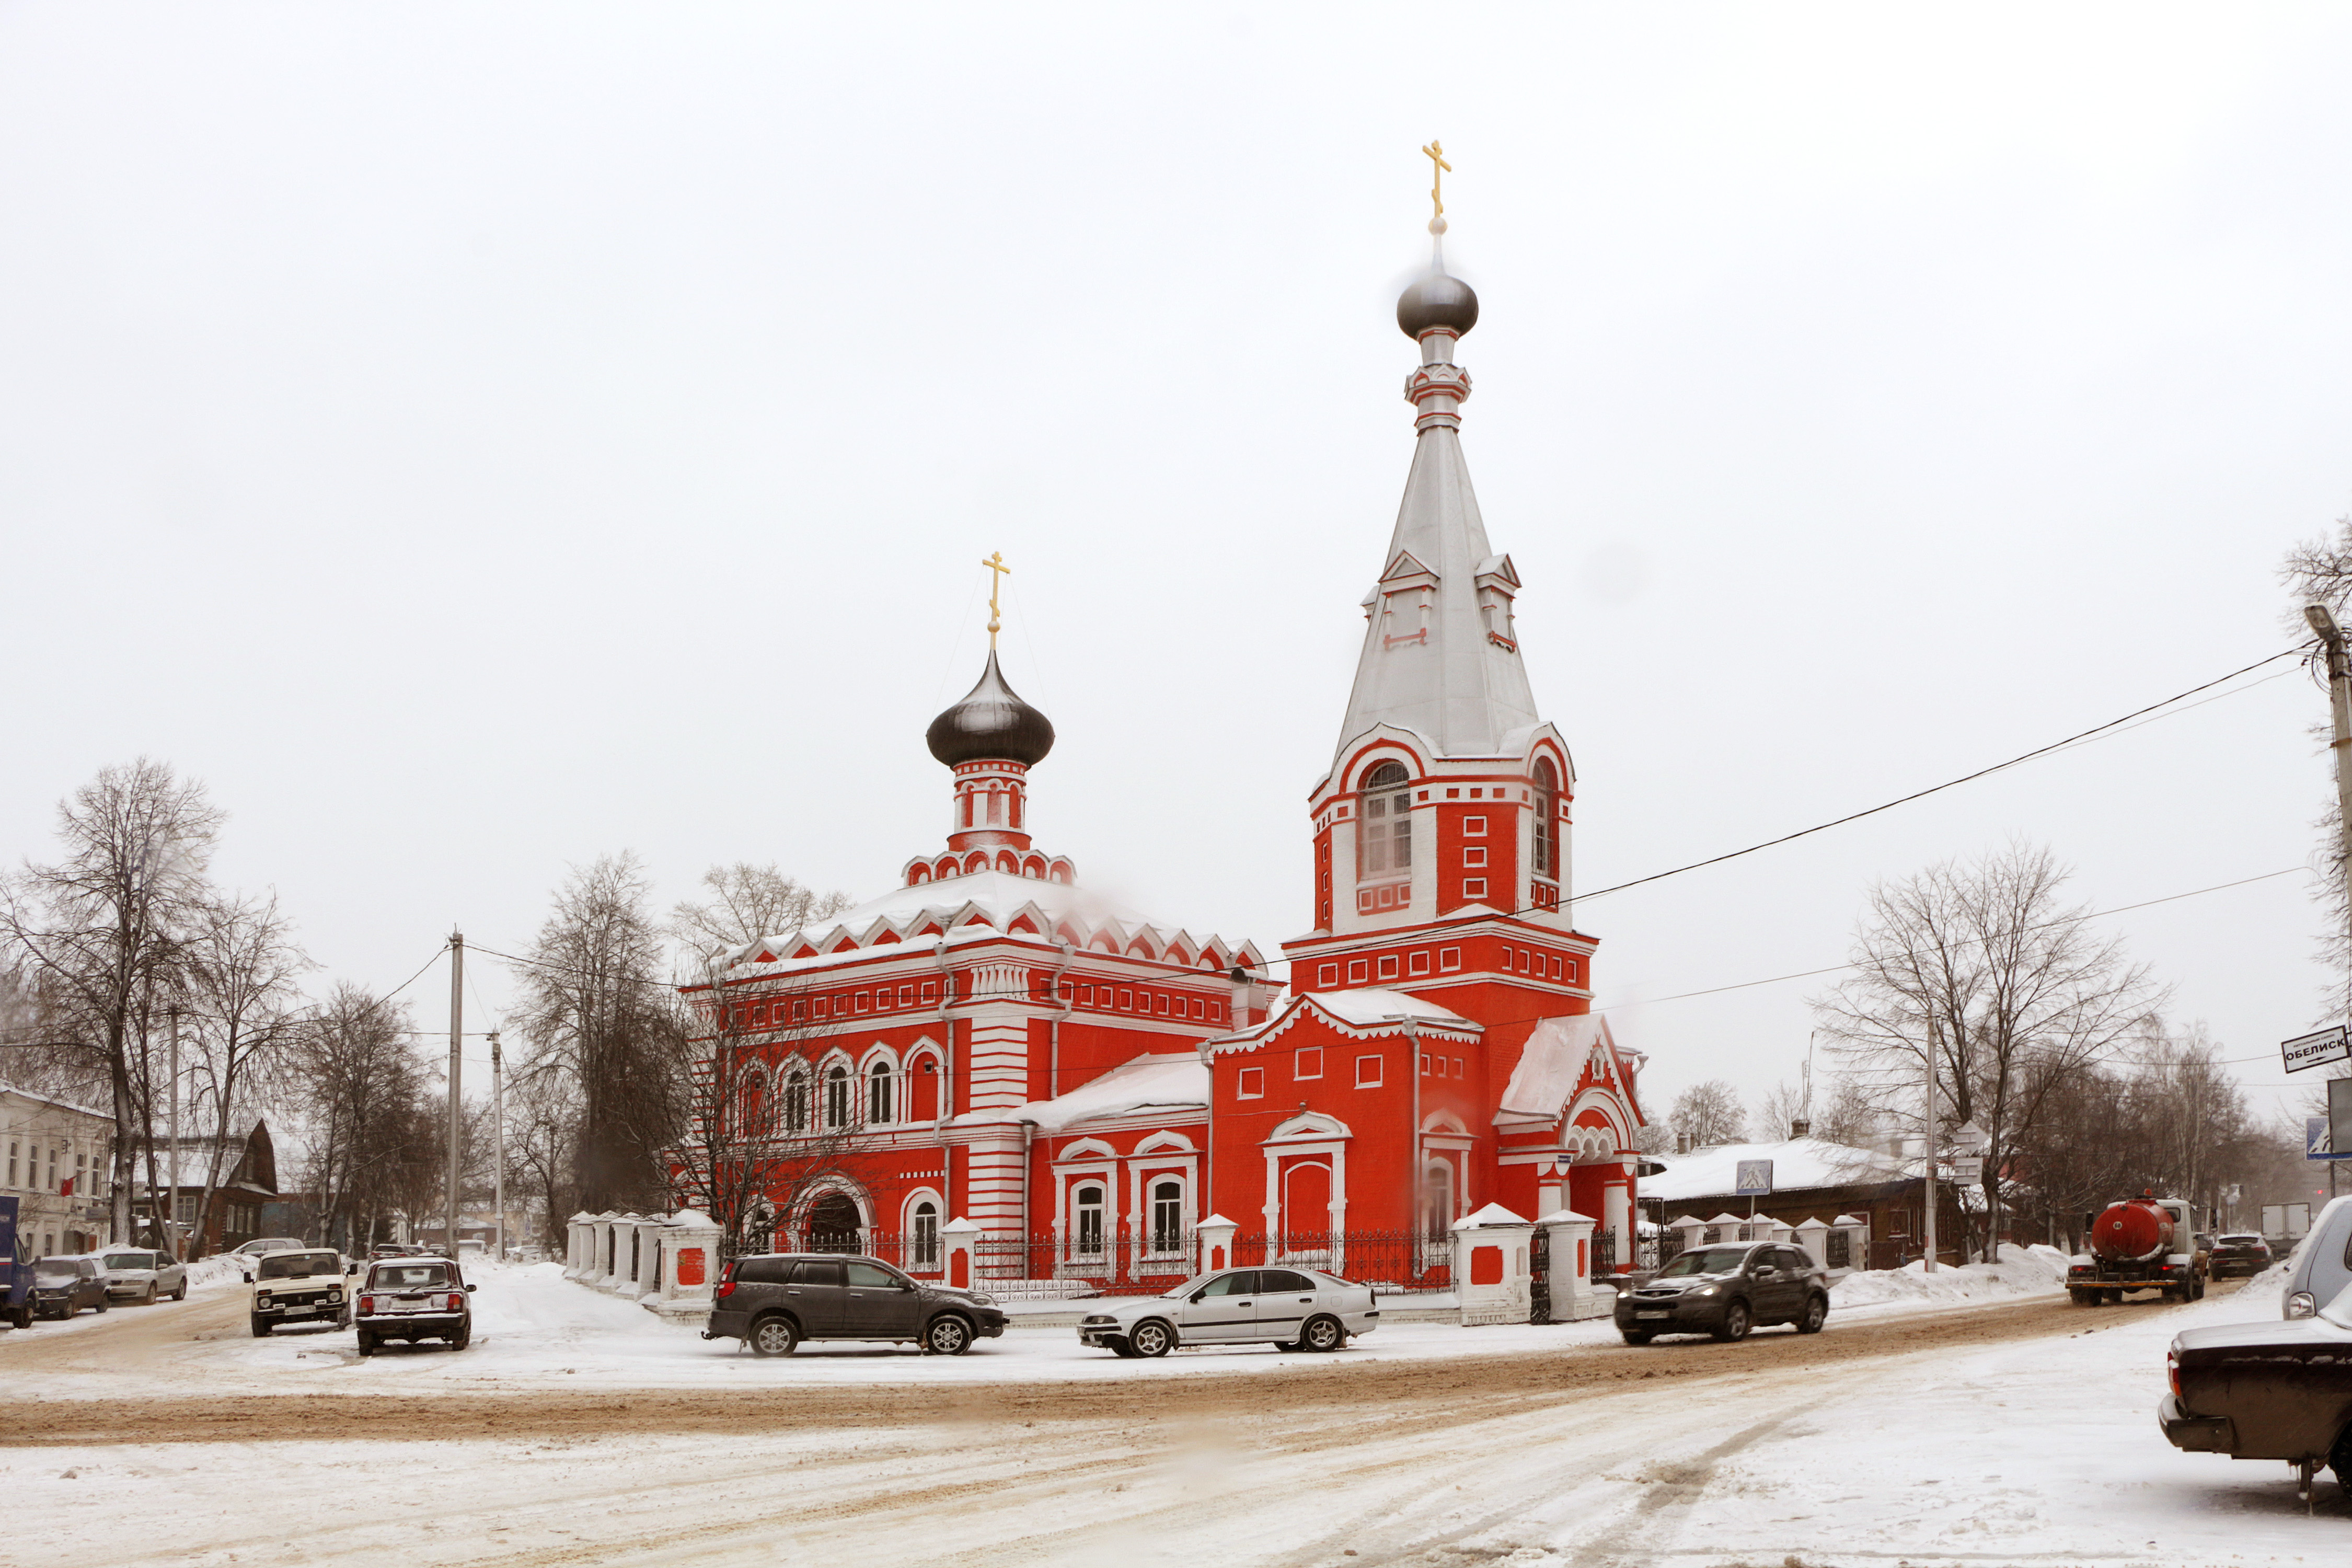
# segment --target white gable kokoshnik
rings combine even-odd
[[[1527,1039],[1492,1121],[1499,1128],[1528,1128],[1551,1125],[1571,1116],[1580,1089],[1589,1074],[1618,1106],[1610,1121],[1628,1132],[1634,1124],[1622,1062],[1603,1016],[1588,1014],[1543,1019]]]

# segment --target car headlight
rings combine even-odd
[[[272,1305],[272,1297],[268,1293],[262,1293],[257,1297],[256,1303],[257,1309],[267,1310]]]
[[[1711,1298],[1720,1295],[1723,1288],[1720,1284],[1710,1284],[1694,1289],[1688,1293],[1694,1297]]]
[[[2312,1318],[2316,1313],[2315,1300],[2311,1291],[2294,1291],[2286,1296],[2284,1307],[2284,1316],[2288,1319]]]
[[[331,1304],[339,1304],[342,1299],[341,1291],[338,1289],[331,1289],[327,1293],[325,1300]]]
[[[974,1304],[984,1306],[992,1306],[995,1304],[992,1298],[983,1292],[975,1291],[971,1293],[971,1299]]]

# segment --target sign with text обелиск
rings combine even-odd
[[[2281,1043],[2285,1070],[2291,1073],[2352,1058],[2352,1040],[2344,1026],[2336,1026],[2289,1039]]]
[[[1769,1160],[1745,1160],[1737,1163],[1735,1195],[1766,1195],[1773,1191],[1773,1162]]]

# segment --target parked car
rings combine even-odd
[[[42,1258],[34,1263],[33,1308],[36,1316],[68,1319],[87,1307],[101,1313],[109,1309],[109,1298],[102,1265],[95,1256]]]
[[[2352,1496],[2352,1289],[2337,1294],[2315,1317],[2279,1322],[2248,1322],[2188,1330],[2173,1337],[2168,1358],[2168,1391],[2158,1406],[2158,1425],[2168,1441],[2184,1451],[2222,1454],[2233,1458],[2283,1460],[2298,1468],[2302,1493],[2308,1498],[2313,1473],[2324,1464]]]
[[[175,1300],[184,1300],[187,1291],[186,1268],[168,1253],[144,1249],[111,1249],[100,1255],[109,1297],[134,1300],[149,1305],[165,1295]]]
[[[1107,1303],[1084,1317],[1077,1331],[1081,1342],[1125,1357],[1161,1357],[1173,1349],[1210,1344],[1273,1343],[1286,1350],[1328,1352],[1342,1349],[1349,1336],[1376,1329],[1380,1315],[1371,1289],[1329,1273],[1296,1268],[1216,1270],[1190,1279],[1158,1297]]]
[[[788,1355],[803,1340],[857,1340],[920,1344],[927,1353],[960,1355],[979,1337],[1001,1337],[1006,1325],[1006,1315],[983,1293],[920,1282],[874,1258],[809,1254],[767,1254],[737,1258],[718,1286],[703,1338],[734,1338],[745,1342],[757,1356]]]
[[[2268,1243],[2257,1233],[2225,1233],[2214,1238],[2209,1264],[2210,1278],[2219,1279],[2240,1275],[2251,1277],[2268,1268],[2273,1260],[2273,1254]]]
[[[274,1252],[304,1248],[307,1244],[298,1237],[269,1237],[250,1240],[233,1249],[226,1255],[238,1268],[243,1279],[248,1283],[254,1280],[258,1261],[263,1256]]]
[[[2336,1300],[2352,1282],[2352,1194],[2331,1200],[2313,1221],[2306,1234],[2294,1247],[2282,1297],[2282,1315],[2288,1319],[2311,1318],[2318,1309]]]
[[[358,1293],[356,1321],[359,1354],[370,1357],[385,1342],[414,1342],[438,1339],[455,1352],[468,1348],[471,1329],[470,1297],[476,1288],[464,1280],[459,1265],[455,1260],[431,1256],[409,1256],[372,1262]]]
[[[256,1260],[257,1274],[250,1298],[250,1325],[253,1337],[266,1337],[281,1324],[331,1322],[339,1327],[349,1327],[352,1318],[345,1287],[346,1268],[342,1255],[331,1249],[307,1248],[297,1250],[279,1250],[259,1255]]]
[[[1644,1283],[1619,1294],[1614,1310],[1615,1323],[1627,1344],[1644,1345],[1660,1334],[1706,1333],[1720,1341],[1740,1341],[1756,1326],[1783,1322],[1793,1324],[1801,1333],[1818,1332],[1825,1323],[1829,1309],[1829,1276],[1802,1248],[1770,1242],[1704,1247],[1678,1255]]]

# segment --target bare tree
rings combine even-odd
[[[1685,1148],[1694,1149],[1743,1142],[1747,1138],[1745,1118],[1738,1093],[1729,1083],[1717,1078],[1692,1086],[1676,1098],[1667,1117],[1679,1141]]]
[[[1838,1041],[1851,1079],[1887,1121],[1918,1129],[1926,1114],[1927,1066],[1933,1038],[1939,1097],[1934,1111],[1939,1126],[1975,1122],[1990,1139],[1984,1163],[1986,1238],[2000,1232],[2003,1163],[2015,1145],[2033,1139],[2056,1090],[2120,1052],[2145,1030],[2162,997],[2146,968],[2129,962],[2120,940],[2100,939],[2084,928],[2084,910],[2059,901],[2066,873],[2044,849],[2014,845],[1971,863],[1945,862],[1906,879],[1873,887],[1857,933],[1853,975],[1813,1004],[1824,1029]]]
[[[433,1092],[433,1079],[412,1042],[407,1011],[347,982],[337,985],[308,1018],[294,1064],[293,1089],[305,1118],[308,1166],[304,1184],[315,1194],[326,1233],[350,1250],[362,1250],[383,1219],[396,1213],[412,1218],[434,1207],[442,1171],[440,1100]]]
[[[700,880],[709,896],[700,901],[681,901],[672,909],[670,931],[691,952],[704,956],[740,947],[766,936],[788,933],[832,917],[850,908],[853,901],[845,892],[816,893],[773,866],[740,863],[709,868]]]
[[[657,1202],[667,1189],[665,1156],[688,1124],[678,1074],[682,1025],[674,987],[666,978],[662,933],[649,912],[650,885],[636,858],[624,852],[573,869],[526,957],[517,1026],[532,1050],[524,1068],[561,1072],[577,1098],[578,1119],[572,1139],[578,1200],[583,1207],[644,1206]]]
[[[1760,1097],[1749,1125],[1760,1141],[1777,1141],[1792,1137],[1794,1123],[1807,1119],[1807,1092],[1801,1081],[1782,1080],[1774,1085]]]
[[[65,857],[54,863],[28,866],[0,890],[0,933],[50,1004],[50,1017],[104,1075],[115,1121],[111,1164],[111,1235],[128,1237],[138,1152],[151,1133],[152,1079],[144,1024],[169,982],[194,914],[207,902],[206,867],[224,817],[197,782],[182,780],[166,765],[142,757],[128,766],[108,767],[59,805],[57,826]]]
[[[810,1026],[808,999],[791,990],[761,990],[754,998],[730,998],[715,967],[705,984],[688,991],[692,1025],[681,1034],[688,1132],[672,1152],[674,1184],[720,1225],[729,1252],[755,1247],[779,1218],[797,1213],[815,1192],[854,1171],[867,1121],[895,1121],[895,1099],[908,1087],[892,1075],[863,1079],[841,1061],[824,1061],[828,1041]]]
[[[209,1126],[208,1152],[197,1215],[208,1215],[220,1182],[236,1163],[228,1156],[236,1127],[257,1114],[261,1101],[281,1088],[288,1058],[304,1032],[297,979],[313,965],[291,941],[290,930],[271,897],[211,900],[197,914],[197,924],[185,943],[182,970],[194,1055],[188,1063],[191,1124]]]
[[[1822,1141],[1852,1148],[1874,1148],[1879,1140],[1882,1119],[1862,1087],[1844,1074],[1831,1075],[1826,1085],[1816,1084],[1813,1136]]]

